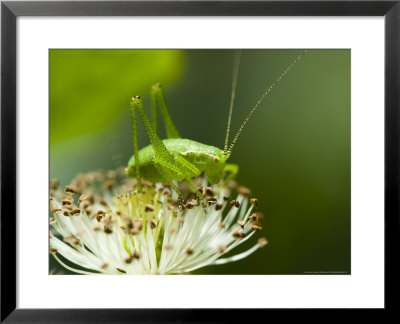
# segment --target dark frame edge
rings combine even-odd
[[[138,0],[134,1],[33,1],[5,1],[10,9],[18,16],[109,16],[111,11],[113,16],[384,16],[398,0],[359,0],[355,1],[335,0],[310,1],[296,0],[265,1],[243,0],[198,0],[184,1],[180,0],[156,1]]]
[[[16,218],[11,216],[16,214],[16,102],[16,15],[2,2],[1,7],[1,109],[1,199],[1,228],[1,259],[0,263],[1,267],[1,283],[2,291],[0,296],[1,306],[1,320],[3,320],[16,309]],[[10,217],[3,217],[7,215]]]
[[[389,246],[400,246],[399,234],[400,230],[399,218],[400,206],[398,199],[400,195],[400,173],[398,168],[400,164],[400,58],[400,1],[386,1],[385,27],[385,208],[385,309],[395,310],[398,305],[387,296],[396,294],[399,280],[394,271],[394,263],[390,261]],[[8,158],[1,161],[1,215],[14,215],[16,206],[16,49],[16,19],[18,15],[30,15],[19,11],[22,7],[9,6],[10,2],[1,2],[1,93],[1,155]],[[69,323],[84,323],[84,318],[106,322],[117,319],[121,323],[127,323],[133,320],[130,310],[101,310],[83,309],[77,310],[67,309],[63,310],[37,309],[16,309],[16,232],[8,228],[16,229],[16,219],[12,217],[1,217],[0,229],[1,233],[1,281],[2,291],[0,297],[1,306],[0,321],[10,323],[50,322]],[[226,316],[238,315],[242,310],[210,310],[209,316],[199,310],[172,310],[162,309],[163,316],[155,310],[135,310],[135,321],[142,322],[148,322],[155,319],[165,322],[176,322],[177,318],[185,322],[197,322],[201,320],[205,322],[220,322]],[[261,316],[261,310],[253,310],[254,315]],[[17,2],[22,5],[28,2]],[[63,317],[59,316],[62,311]],[[116,317],[115,311],[119,313]],[[29,14],[33,16],[38,14]]]
[[[393,255],[397,255],[396,247],[400,247],[400,204],[399,200],[400,194],[400,173],[399,169],[400,163],[400,59],[400,1],[387,14],[385,18],[385,308],[394,311],[398,306],[395,300],[389,298],[389,296],[398,296],[399,277],[393,269],[398,269],[393,259]]]

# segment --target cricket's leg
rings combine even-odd
[[[167,107],[164,94],[162,88],[161,84],[157,84],[152,87],[151,91],[152,113],[152,120],[153,128],[157,135],[157,102],[161,112],[165,126],[168,139],[169,138],[181,138],[181,137],[175,125],[172,120],[172,119]]]
[[[178,195],[181,199],[182,197],[182,195],[180,191],[173,182],[174,174],[169,168],[169,167],[163,164],[163,162],[160,163],[160,162],[155,159],[154,162],[155,167],[159,173],[163,178],[171,187]]]
[[[229,182],[235,178],[238,173],[239,169],[239,166],[235,164],[226,164],[224,168],[224,173],[228,173],[229,174],[228,176],[218,188],[217,191],[217,193],[226,186]]]
[[[176,165],[174,159],[154,130],[144,110],[142,102],[139,96],[133,97],[130,104],[133,132],[135,160],[135,164],[138,182],[140,184],[138,151],[137,136],[136,113],[137,111],[141,118],[155,153],[154,163],[160,165],[156,168],[169,184],[170,183],[173,189],[177,190],[176,186],[171,182],[175,179],[178,179],[182,174]]]
[[[196,166],[191,163],[181,155],[178,155],[174,157],[177,164],[183,172],[185,177],[185,179],[188,183],[189,185],[196,194],[197,196],[201,198],[201,194],[197,187],[194,183],[191,178],[193,177],[201,174],[201,172]]]
[[[140,169],[138,151],[139,151],[138,146],[138,138],[137,123],[136,112],[135,108],[134,108],[131,103],[130,110],[131,119],[132,127],[132,136],[134,147],[135,167],[138,190],[140,193],[142,190],[142,186],[140,174]]]

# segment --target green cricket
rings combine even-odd
[[[229,134],[241,56],[241,52],[237,53],[234,60],[231,97],[224,149],[204,144],[191,140],[182,138],[175,125],[168,110],[161,84],[154,85],[151,90],[151,123],[145,112],[140,96],[132,97],[130,104],[130,111],[132,127],[132,135],[134,147],[134,154],[128,162],[127,176],[137,179],[138,192],[142,190],[141,178],[153,182],[161,182],[168,183],[175,192],[181,197],[181,192],[173,182],[186,180],[193,191],[200,197],[201,194],[192,179],[204,173],[212,185],[221,181],[218,191],[226,186],[237,174],[240,166],[226,162],[230,156],[235,145],[240,135],[248,121],[264,99],[277,84],[308,51],[303,51],[281,74],[267,89],[252,108],[238,130],[231,143],[229,144]],[[137,111],[141,119],[150,141],[150,145],[138,150]],[[157,132],[157,108],[160,109],[166,130],[167,139],[161,140]]]

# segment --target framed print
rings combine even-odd
[[[233,321],[239,312],[256,312],[258,317],[273,309],[376,309],[378,315],[396,308],[391,295],[398,282],[393,265],[398,252],[399,234],[398,182],[399,142],[399,1],[254,1],[128,1],[122,2],[6,1],[2,2],[1,208],[1,319],[6,322],[169,321]]]

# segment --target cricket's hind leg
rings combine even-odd
[[[157,84],[152,86],[151,93],[151,97],[152,125],[154,130],[156,134],[158,134],[157,123],[157,104],[160,109],[163,119],[167,134],[167,138],[181,138],[181,137],[175,125],[172,120],[172,118],[169,112],[167,107],[163,90],[161,84]]]
[[[201,194],[196,186],[192,180],[193,175],[197,175],[201,173],[197,168],[183,157],[179,155],[175,157],[175,164],[171,164],[161,159],[154,158],[154,164],[156,169],[159,173],[170,185],[176,192],[179,196],[180,200],[184,200],[181,192],[176,186],[173,182],[173,179],[185,179],[189,185],[199,198],[201,198]]]
[[[200,199],[202,196],[200,192],[195,184],[192,179],[192,177],[197,176],[201,174],[201,171],[194,165],[186,159],[181,155],[177,154],[179,155],[175,156],[175,161],[180,168],[180,169],[183,173],[185,177],[185,179],[191,188],[196,194]]]
[[[160,174],[180,196],[181,194],[177,187],[173,183],[173,181],[183,177],[182,173],[176,165],[174,158],[165,146],[154,130],[152,125],[145,112],[143,106],[142,101],[138,95],[131,100],[130,107],[132,122],[132,133],[134,145],[135,166],[136,170],[136,176],[138,183],[138,188],[140,192],[142,190],[140,174],[140,167],[138,143],[137,122],[136,114],[138,113],[142,121],[154,151],[155,156],[153,162],[156,169]]]

